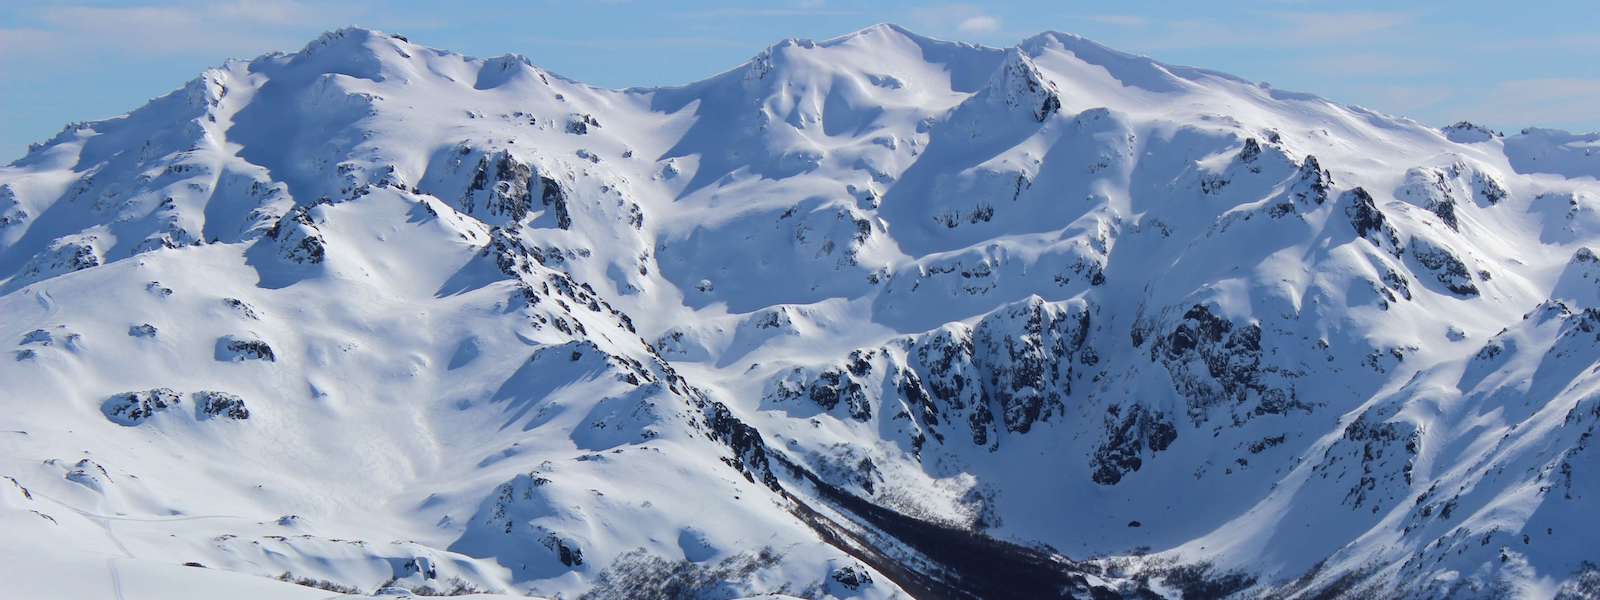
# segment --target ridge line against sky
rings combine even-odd
[[[815,0],[745,3],[698,0],[671,3],[621,0],[577,2],[491,0],[466,6],[407,0],[340,2],[321,0],[83,0],[72,1],[8,0],[0,10],[0,163],[20,157],[29,143],[44,141],[69,122],[100,119],[125,113],[230,58],[250,58],[271,51],[295,51],[322,32],[354,24],[402,34],[421,44],[474,56],[520,53],[542,67],[578,81],[611,88],[686,84],[725,71],[785,37],[826,39],[882,22],[896,23],[924,35],[1005,48],[1046,29],[1076,33],[1118,50],[1151,56],[1163,62],[1206,68],[1438,125],[1465,119],[1508,131],[1537,126],[1585,132],[1600,128],[1600,12],[1583,0],[1512,4],[1477,0],[1397,5],[1369,0],[1244,0],[1225,4],[1134,0],[1115,6],[1089,2],[918,3],[895,0],[868,3]]]

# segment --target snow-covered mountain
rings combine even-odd
[[[298,52],[227,63],[122,117],[72,125],[0,172],[0,496],[0,571],[9,596],[75,598],[326,598],[331,590],[601,598],[862,597],[1593,597],[1600,592],[1600,441],[1600,163],[1595,137],[1532,129],[1510,137],[1466,123],[1442,129],[1198,69],[1163,64],[1053,32],[1005,50],[933,40],[885,24],[823,42],[785,40],[731,71],[682,87],[607,91],[562,78],[518,56],[473,59],[360,28],[328,33]]]

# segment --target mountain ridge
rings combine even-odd
[[[515,55],[475,60],[360,27],[328,32],[298,52],[229,62],[121,117],[71,126],[0,173],[0,337],[19,341],[1,365],[7,412],[4,513],[16,549],[0,558],[50,575],[60,570],[25,551],[60,529],[83,542],[48,559],[97,575],[72,582],[27,579],[25,589],[86,596],[124,581],[171,593],[190,575],[158,567],[203,562],[217,588],[293,594],[255,575],[369,593],[381,586],[606,598],[656,586],[664,597],[736,597],[778,592],[806,597],[986,597],[1007,584],[1073,596],[1300,597],[1362,593],[1422,597],[1573,594],[1591,590],[1596,573],[1582,546],[1595,429],[1594,246],[1600,245],[1599,193],[1583,136],[1534,129],[1508,138],[1464,124],[1442,130],[1201,69],[1174,67],[1050,31],[1005,50],[940,41],[884,24],[820,42],[784,40],[731,70],[684,86],[606,90],[558,77]]]

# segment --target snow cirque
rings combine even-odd
[[[0,172],[0,575],[24,597],[328,597],[329,593],[623,598],[1326,597],[1591,597],[1600,586],[1596,432],[1600,422],[1600,162],[1594,137],[1534,128],[1509,136],[1464,122],[1442,129],[1216,73],[1122,53],[1070,34],[1043,33],[1006,50],[941,41],[882,24],[827,41],[784,40],[730,71],[682,87],[605,90],[560,77],[519,56],[474,59],[356,27],[327,33],[298,52],[229,62],[121,117],[71,125]]]

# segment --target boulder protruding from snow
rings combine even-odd
[[[1501,133],[1468,121],[1460,121],[1454,124],[1441,128],[1442,133],[1453,142],[1466,144],[1484,142],[1503,137]]]
[[[199,416],[203,418],[220,417],[235,420],[247,420],[250,416],[250,411],[246,408],[244,400],[240,396],[225,392],[206,390],[194,392],[193,397]]]
[[[181,396],[176,392],[168,388],[156,388],[148,390],[122,393],[111,397],[102,404],[102,411],[108,419],[115,423],[126,426],[138,425],[153,417],[158,413],[177,406],[181,403]]]
[[[242,338],[231,336],[225,336],[217,339],[215,351],[215,359],[222,362],[239,362],[249,360],[258,360],[270,362],[276,362],[276,355],[268,343],[260,339]]]

